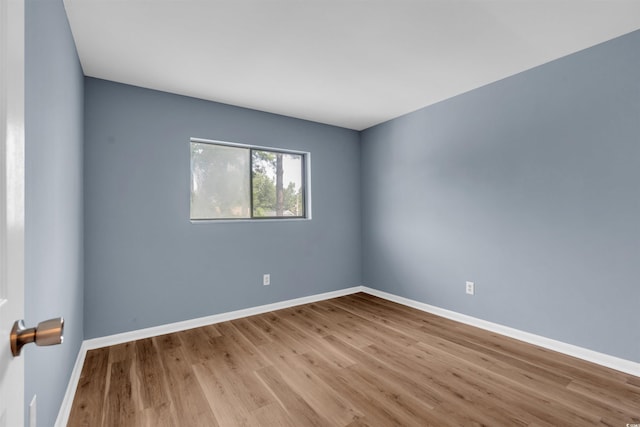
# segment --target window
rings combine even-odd
[[[308,189],[307,185],[308,153],[297,152],[227,143],[191,139],[191,200],[190,217],[194,220],[308,218]]]

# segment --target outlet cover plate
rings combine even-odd
[[[466,281],[466,293],[470,295],[474,295],[475,289],[475,287],[474,282]]]

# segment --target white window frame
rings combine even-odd
[[[241,148],[252,150],[262,150],[288,154],[302,155],[304,162],[304,189],[305,215],[302,217],[286,217],[288,216],[261,218],[257,217],[245,218],[190,219],[191,224],[210,223],[231,223],[254,222],[271,222],[294,221],[307,221],[312,219],[311,164],[311,153],[306,151],[293,150],[274,147],[263,146],[216,140],[192,137],[189,141],[189,164],[191,165],[191,143],[201,143]],[[191,174],[191,166],[189,168],[189,195],[193,190],[193,180]],[[251,169],[247,172],[251,173]]]

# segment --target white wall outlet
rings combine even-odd
[[[466,294],[473,295],[474,295],[475,289],[475,287],[474,282],[466,281]]]
[[[29,415],[28,426],[31,427],[37,427],[37,409],[36,405],[37,401],[37,395],[34,395],[29,405],[29,410],[28,417]]]
[[[263,286],[267,286],[270,285],[270,274],[264,274],[263,277]]]

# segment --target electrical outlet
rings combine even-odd
[[[267,286],[270,285],[270,274],[264,274],[263,277],[263,286]]]
[[[475,289],[475,287],[474,282],[466,281],[466,294],[473,295],[474,295]]]

